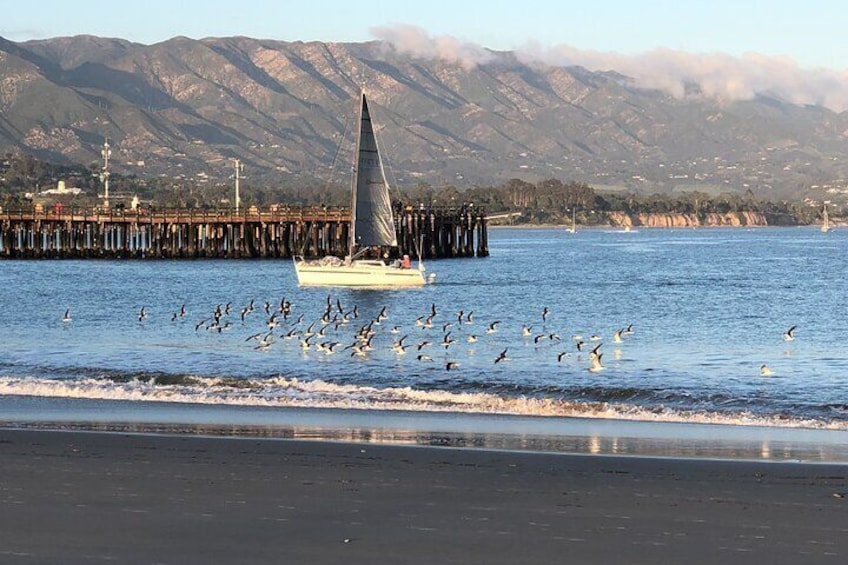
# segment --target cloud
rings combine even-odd
[[[747,53],[739,57],[721,53],[692,53],[662,48],[635,55],[627,55],[578,49],[565,45],[558,45],[547,49],[531,46],[518,50],[517,55],[526,62],[536,61],[555,66],[579,65],[594,71],[615,71],[632,78],[637,86],[660,89],[678,98],[683,97],[688,85],[697,84],[704,96],[726,101],[751,99],[757,95],[768,95],[796,104],[820,105],[839,112],[848,109],[848,72],[824,68],[802,68],[790,57]]]
[[[802,68],[790,57],[748,53],[739,57],[721,53],[692,53],[664,48],[633,55],[580,49],[564,44],[546,47],[531,43],[516,50],[515,54],[522,62],[555,66],[580,66],[593,71],[615,71],[632,79],[635,86],[661,90],[682,99],[693,85],[698,85],[701,95],[721,101],[747,100],[759,95],[771,96],[797,105],[819,105],[838,112],[848,110],[848,70],[839,71],[826,68]],[[398,52],[421,58],[436,58],[457,63],[467,70],[494,60],[495,53],[478,45],[461,41],[450,36],[429,36],[425,30],[415,26],[372,27],[371,34],[388,43]]]
[[[492,53],[483,47],[475,44],[461,41],[451,36],[446,35],[431,37],[420,27],[409,25],[399,25],[388,27],[374,27],[369,30],[374,37],[390,44],[399,53],[410,55],[417,58],[434,59],[439,59],[459,64],[467,70],[488,62],[493,59]]]

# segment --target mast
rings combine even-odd
[[[360,90],[360,101],[356,132],[356,141],[354,155],[354,163],[352,168],[351,185],[351,220],[349,232],[349,251],[348,255],[352,260],[356,244],[356,220],[357,192],[359,165],[360,145],[361,141],[363,108],[365,103],[365,95],[364,90]]]

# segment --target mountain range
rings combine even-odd
[[[178,37],[152,45],[89,35],[20,42],[0,38],[0,153],[18,152],[61,163],[97,164],[106,137],[113,149],[112,169],[126,174],[228,182],[233,158],[245,163],[247,180],[270,186],[345,177],[350,167],[351,129],[360,87],[366,89],[390,176],[398,185],[496,185],[514,177],[531,182],[552,178],[587,183],[601,190],[627,190],[639,193],[686,191],[750,193],[762,198],[799,198],[819,194],[838,195],[848,184],[848,168],[843,158],[848,148],[848,114],[813,105],[803,106],[760,94],[747,100],[718,100],[703,94],[698,84],[689,84],[683,97],[637,86],[632,79],[614,71],[594,72],[578,66],[554,66],[526,61],[512,52],[490,52],[486,59],[473,65],[436,56],[424,57],[394,49],[390,43],[283,42],[242,37],[195,39]]]

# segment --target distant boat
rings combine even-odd
[[[572,209],[572,222],[571,226],[567,231],[570,233],[576,233],[577,229],[576,222],[576,209]]]
[[[828,211],[828,202],[825,202],[823,209],[823,217],[822,224],[819,230],[823,233],[826,233],[832,230],[832,228],[829,222]]]
[[[408,256],[390,266],[380,259],[366,259],[361,257],[372,251],[398,247],[397,239],[389,191],[364,91],[360,96],[359,125],[356,144],[356,163],[351,187],[352,197],[349,249],[346,258],[329,257],[319,260],[307,261],[301,256],[294,256],[294,264],[299,286],[379,287],[389,288],[422,286],[433,278],[432,274],[425,278],[425,269],[419,253],[417,267],[413,269]]]

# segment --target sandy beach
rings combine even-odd
[[[0,430],[2,477],[0,524],[0,561],[7,563],[453,563],[844,563],[848,551],[848,467],[836,465],[573,455],[330,442],[113,433],[12,430]]]

